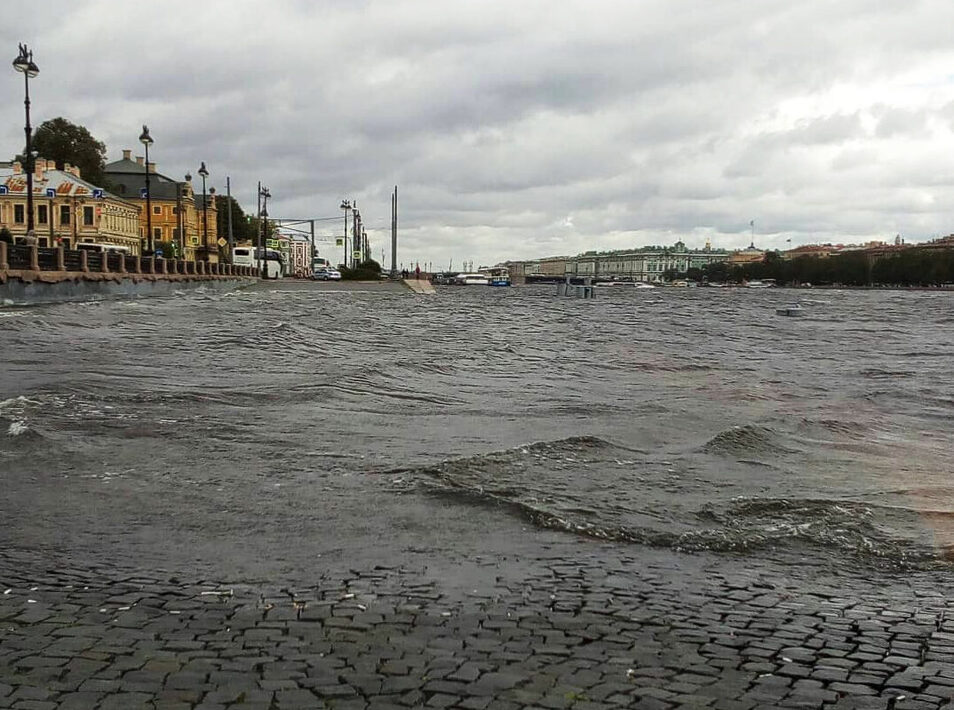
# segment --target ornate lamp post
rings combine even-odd
[[[35,158],[32,153],[32,130],[30,117],[29,79],[38,75],[39,70],[33,59],[33,54],[26,45],[21,43],[19,47],[19,54],[12,63],[15,70],[24,74],[25,84],[25,125],[26,147],[25,153],[27,188],[27,228],[26,235],[29,242],[34,235],[33,176],[35,164]]]
[[[202,212],[203,216],[203,242],[206,252],[206,261],[209,261],[209,249],[207,229],[207,206],[206,183],[206,179],[209,174],[204,161],[200,165],[198,172],[202,179],[203,208]]]
[[[348,267],[348,212],[352,207],[350,200],[342,200],[340,207],[344,212],[344,240],[343,263],[344,267]]]
[[[149,156],[149,146],[154,142],[149,133],[148,127],[143,123],[143,131],[139,138],[140,142],[145,146],[145,183],[147,222],[147,248],[150,255],[154,253],[153,235],[151,224],[151,206]]]
[[[270,197],[270,192],[268,188],[264,186],[260,189],[260,197],[262,198],[261,221],[261,250],[262,278],[267,280],[267,250],[266,246],[267,228],[267,201]]]

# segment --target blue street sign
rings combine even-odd
[[[92,194],[93,198],[96,199],[102,199],[104,196],[104,190],[102,189],[93,189]]]
[[[56,197],[56,190],[53,188],[46,188],[45,193],[46,197],[52,199]]]
[[[146,188],[141,188],[140,191],[140,197],[142,198],[146,198],[147,196],[147,192]]]
[[[4,195],[8,194],[8,189],[6,185],[0,185],[0,195]]]

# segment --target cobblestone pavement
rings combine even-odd
[[[453,574],[409,565],[320,572],[308,583],[293,588],[196,582],[155,574],[121,574],[114,570],[61,568],[36,573],[37,561],[8,551],[0,555],[0,708],[204,709],[377,708],[683,708],[865,708],[926,710],[950,705],[954,694],[954,620],[947,620],[946,573],[893,574],[850,571],[590,544],[573,553],[522,559],[470,559]]]

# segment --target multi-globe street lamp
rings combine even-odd
[[[26,235],[29,242],[34,235],[33,177],[35,165],[35,158],[32,153],[32,130],[30,117],[29,79],[38,75],[39,71],[38,67],[33,60],[33,53],[28,48],[26,44],[20,43],[19,48],[19,54],[12,63],[15,70],[24,74],[25,84],[25,125],[26,147],[25,153],[27,188],[27,228]]]
[[[153,236],[151,224],[151,211],[150,177],[149,146],[154,142],[150,135],[147,125],[143,124],[143,130],[138,140],[145,146],[145,188],[147,223],[147,249],[150,255],[154,253],[154,249]]]
[[[206,258],[207,262],[209,259],[209,247],[207,229],[207,206],[206,183],[206,178],[208,177],[209,173],[203,160],[197,173],[202,177],[202,190],[203,206],[202,210],[203,216],[203,244],[205,248]]]

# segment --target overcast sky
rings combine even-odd
[[[257,180],[270,186],[272,217],[340,217],[319,223],[322,236],[341,231],[341,199],[355,199],[369,228],[375,257],[390,251],[390,191],[400,185],[399,261],[459,267],[463,260],[481,263],[684,241],[691,246],[744,247],[749,241],[752,220],[757,247],[904,238],[915,242],[954,232],[954,6],[950,0],[757,0],[552,0],[224,1],[143,3],[126,0],[4,0],[0,6],[0,43],[12,62],[20,41],[27,42],[42,73],[31,82],[34,125],[60,115],[87,127],[118,160],[123,148],[135,148],[144,122],[156,141],[149,154],[163,174],[178,178],[206,162],[218,190],[230,174],[235,197],[253,212]],[[22,77],[8,63],[0,117],[1,152],[12,157],[23,141]],[[333,256],[333,241],[318,246]]]

